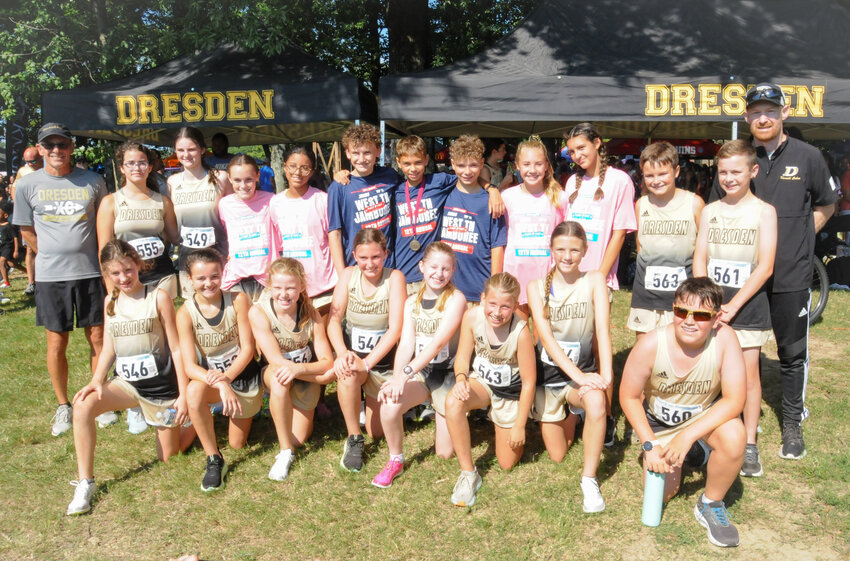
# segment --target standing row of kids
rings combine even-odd
[[[145,422],[157,427],[157,453],[163,460],[190,445],[196,431],[208,458],[202,490],[220,488],[228,468],[217,446],[208,405],[220,401],[230,419],[229,440],[233,448],[244,446],[265,387],[280,449],[268,478],[285,480],[293,460],[293,450],[310,437],[322,386],[335,381],[348,434],[340,463],[348,471],[362,470],[364,441],[358,419],[361,390],[366,396],[366,431],[373,437],[386,436],[390,457],[372,484],[387,488],[405,470],[402,414],[419,403],[430,402],[436,412],[435,451],[441,457],[457,456],[461,471],[452,495],[453,504],[471,506],[482,483],[471,454],[467,413],[489,405],[499,465],[511,469],[522,457],[528,417],[538,420],[549,457],[560,463],[572,442],[578,414],[583,416],[584,461],[580,483],[586,513],[606,508],[595,474],[603,448],[614,440],[612,347],[609,329],[610,289],[616,289],[617,260],[626,232],[638,229],[638,277],[628,324],[640,335],[641,360],[659,356],[665,324],[674,323],[670,341],[700,354],[714,354],[706,341],[734,325],[747,356],[747,439],[759,412],[758,351],[768,325],[758,302],[759,288],[770,275],[775,247],[775,212],[749,193],[749,178],[758,173],[750,145],[730,142],[719,155],[719,177],[728,197],[708,208],[675,187],[677,156],[670,144],[651,145],[640,159],[649,193],[633,207],[634,187],[626,174],[607,166],[602,138],[585,122],[566,134],[570,154],[582,170],[561,191],[539,138],[520,143],[515,161],[523,183],[502,193],[480,178],[484,149],[477,137],[462,136],[449,148],[456,176],[423,173],[428,162],[424,142],[412,136],[399,141],[397,162],[405,175],[374,166],[380,141],[374,126],[358,125],[347,130],[342,140],[354,171],[333,183],[327,195],[308,184],[316,162],[311,152],[297,147],[284,157],[289,189],[275,196],[257,191],[258,169],[251,157],[235,156],[224,175],[202,167],[203,138],[193,129],[182,130],[175,147],[185,171],[169,180],[173,202],[146,186],[147,150],[138,143],[120,148],[126,182],[104,211],[101,263],[108,288],[105,343],[92,381],[73,398],[79,478],[69,515],[90,510],[96,416],[137,405]],[[689,449],[705,438],[727,471],[742,469],[744,445],[738,454],[733,433],[716,436],[743,397],[724,374],[739,349],[725,334],[718,342],[732,360],[712,360],[699,371],[713,382],[689,384],[693,352],[682,362],[669,350],[675,383],[663,382],[660,391],[630,356],[620,393],[624,412],[643,442],[648,468],[676,472]],[[717,545],[736,545],[717,532],[731,528],[722,500],[728,487],[710,459],[705,505],[696,515]],[[168,242],[180,246],[181,287],[186,303],[174,316],[176,282],[157,267]],[[124,209],[141,201],[161,209],[158,227],[119,226]],[[703,289],[683,281],[707,274],[724,287],[723,304]],[[265,368],[256,363],[254,349],[260,350]],[[761,473],[744,465],[746,476]],[[151,212],[127,213],[145,219]],[[106,381],[113,362],[116,376]]]

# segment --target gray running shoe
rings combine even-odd
[[[759,477],[763,475],[763,468],[760,462],[759,452],[756,444],[747,444],[746,449],[744,462],[740,471],[740,475],[746,477]]]
[[[60,436],[72,428],[72,407],[68,404],[58,405],[58,407],[55,414],[52,419],[52,436]]]
[[[806,456],[806,450],[802,433],[802,427],[798,424],[784,424],[782,431],[782,446],[778,456],[784,459],[800,460]]]
[[[35,284],[33,283],[29,283],[26,288],[24,292],[24,294],[30,296],[34,295],[35,291]]]
[[[344,469],[351,472],[359,472],[362,468],[362,458],[364,446],[364,437],[360,434],[356,435],[349,435],[344,445],[344,449],[342,457],[340,461],[340,466]]]
[[[69,504],[66,510],[66,515],[74,515],[86,513],[91,510],[91,498],[95,489],[94,479],[90,481],[85,479],[78,481],[71,481],[71,485],[75,487],[74,498]]]
[[[127,410],[126,419],[128,426],[128,431],[132,434],[140,434],[148,429],[148,425],[142,412],[141,407],[135,407]]]
[[[419,413],[419,422],[426,422],[434,419],[436,414],[436,413],[429,401],[422,405],[422,407]]]
[[[97,416],[96,419],[97,424],[100,428],[104,428],[112,425],[118,422],[118,417],[114,411],[107,411]]]
[[[474,505],[476,498],[476,494],[482,484],[482,479],[476,470],[470,473],[462,471],[454,487],[451,499],[454,505],[462,507],[470,507]]]
[[[709,541],[713,544],[720,547],[734,547],[739,545],[739,538],[738,531],[732,523],[728,512],[723,501],[715,501],[707,503],[703,502],[703,495],[701,495],[698,500],[694,510],[697,521],[707,529]]]

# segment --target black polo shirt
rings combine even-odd
[[[756,147],[759,171],[751,186],[753,193],[761,199],[775,207],[778,220],[777,246],[772,285],[768,282],[770,292],[791,292],[810,288],[815,240],[813,207],[835,204],[837,196],[830,186],[830,174],[820,151],[807,143],[788,137],[769,158],[763,147]],[[722,198],[724,193],[716,176],[710,196],[710,202]]]

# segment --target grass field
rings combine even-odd
[[[156,461],[153,430],[133,437],[122,424],[100,430],[95,470],[98,486],[91,514],[73,518],[63,516],[74,490],[67,483],[77,475],[72,436],[51,437],[49,421],[56,407],[45,367],[43,330],[34,326],[34,307],[22,293],[26,281],[18,277],[5,294],[13,299],[0,319],[2,346],[0,362],[0,559],[54,560],[163,559],[197,551],[204,560],[320,559],[324,560],[563,559],[569,558],[618,559],[850,559],[850,383],[846,374],[850,360],[850,293],[832,294],[823,320],[812,329],[810,376],[807,403],[812,415],[804,425],[808,456],[798,463],[779,459],[780,429],[776,415],[780,398],[775,346],[770,342],[763,357],[764,398],[760,446],[766,476],[735,482],[726,502],[741,534],[741,547],[726,551],[710,545],[691,511],[704,485],[704,472],[687,471],[680,494],[667,505],[660,528],[642,527],[637,443],[623,442],[623,418],[619,418],[618,443],[605,453],[598,476],[608,509],[594,516],[581,513],[581,440],[559,466],[547,458],[537,428],[530,428],[525,457],[512,472],[501,472],[495,460],[491,424],[473,425],[474,456],[485,481],[474,508],[456,508],[448,500],[459,471],[456,461],[433,456],[433,424],[411,424],[405,442],[407,470],[390,489],[380,490],[369,484],[386,459],[386,443],[367,439],[365,469],[359,474],[342,473],[338,467],[345,431],[332,385],[327,398],[335,417],[318,421],[312,440],[297,455],[288,480],[277,484],[266,477],[277,450],[270,418],[257,420],[245,450],[230,451],[224,438],[219,441],[231,469],[225,490],[207,495],[199,490],[205,460],[199,445],[166,464]],[[624,291],[616,295],[612,322],[616,372],[620,372],[633,337],[624,327],[630,294]],[[70,350],[72,392],[90,380],[83,332],[74,333]],[[216,419],[220,435],[225,436],[224,419]]]

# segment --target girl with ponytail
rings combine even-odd
[[[533,136],[518,145],[515,161],[523,181],[520,185],[507,189],[503,194],[506,210],[507,244],[505,250],[503,270],[518,279],[521,289],[518,301],[520,311],[527,317],[528,312],[526,286],[531,281],[545,275],[551,261],[549,238],[556,225],[563,221],[567,197],[553,176],[553,171],[548,159],[546,149],[539,137]]]
[[[634,208],[635,189],[630,177],[625,172],[608,166],[605,146],[599,133],[591,123],[579,123],[564,135],[570,156],[581,170],[569,178],[566,185],[566,192],[569,196],[569,211],[566,219],[579,222],[587,234],[587,253],[581,267],[582,271],[600,270],[606,278],[607,285],[614,290],[618,289],[617,270],[619,255],[627,232],[636,231],[636,220]]]

